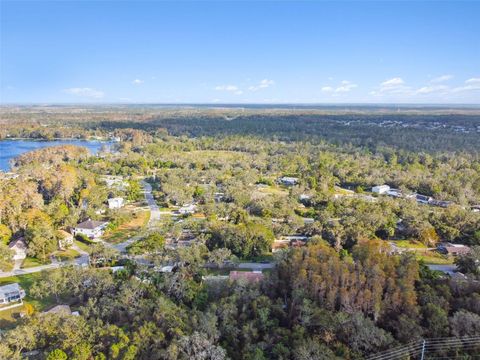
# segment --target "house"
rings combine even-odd
[[[471,210],[474,212],[480,212],[480,205],[475,205],[471,207]]]
[[[216,192],[215,194],[214,192],[214,201],[217,202],[221,202],[226,200],[226,198],[225,194],[220,192]]]
[[[304,204],[309,204],[312,198],[312,196],[307,194],[300,194],[299,197],[299,201]]]
[[[91,239],[97,239],[102,236],[109,222],[101,221],[87,220],[77,225],[73,230],[73,235],[75,236],[79,234],[82,234],[86,236]]]
[[[58,246],[60,249],[64,249],[68,248],[72,245],[74,240],[73,235],[63,230],[58,230],[57,232]]]
[[[109,209],[119,209],[123,207],[124,205],[124,199],[121,197],[118,197],[114,198],[108,199],[108,205]]]
[[[229,279],[232,281],[237,281],[256,282],[260,282],[263,278],[263,273],[260,271],[231,271],[229,274]]]
[[[372,187],[372,191],[373,193],[382,194],[387,194],[390,189],[390,186],[386,185],[380,185]]]
[[[432,197],[424,195],[418,194],[415,195],[415,199],[418,203],[425,204],[429,204],[433,199]]]
[[[189,215],[195,213],[196,209],[196,205],[192,204],[186,204],[182,206],[178,211],[181,215]]]
[[[14,283],[12,284],[0,286],[0,305],[4,304],[8,304],[12,302],[21,301],[25,296],[26,295],[24,290],[22,289],[18,283]]]
[[[431,205],[440,207],[445,208],[449,207],[449,206],[453,205],[453,203],[452,201],[448,201],[432,199],[429,203]]]
[[[298,178],[292,177],[287,177],[285,176],[279,179],[280,184],[282,184],[288,186],[292,186],[298,184],[299,182]]]
[[[403,196],[402,191],[398,189],[391,188],[385,193],[389,196],[395,197],[399,198]]]
[[[469,251],[470,253],[470,247],[460,244],[444,243],[442,243],[437,246],[437,251],[443,254],[447,255],[451,255],[455,256],[467,254]]]
[[[102,177],[102,179],[106,184],[108,188],[114,188],[120,190],[124,190],[129,186],[128,182],[124,181],[122,177],[120,176],[119,176],[106,175]]]
[[[9,248],[14,251],[15,251],[15,253],[13,257],[14,260],[22,260],[26,258],[27,245],[26,244],[24,238],[19,238],[15,240],[11,242],[10,241]]]
[[[315,220],[314,218],[302,218],[305,225],[312,224],[316,221]]]

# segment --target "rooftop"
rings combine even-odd
[[[87,229],[93,230],[94,229],[105,225],[108,222],[102,221],[87,220],[77,225],[76,228]]]

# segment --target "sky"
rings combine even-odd
[[[480,1],[381,1],[336,1],[200,1],[55,1],[0,1],[0,102],[4,104],[17,103],[333,103],[445,103],[480,104]]]

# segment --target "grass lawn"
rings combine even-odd
[[[52,299],[47,298],[43,299],[36,299],[32,298],[29,294],[29,290],[34,283],[42,278],[42,272],[35,273],[22,275],[3,278],[0,278],[0,286],[12,283],[19,283],[22,288],[26,291],[26,297],[23,299],[24,303],[32,304],[36,312],[41,311],[55,303]],[[13,325],[16,320],[16,318],[21,311],[23,311],[23,307],[17,307],[10,310],[0,311],[0,329],[7,328]],[[47,270],[50,271],[57,271],[55,270]]]
[[[25,258],[21,266],[22,270],[23,269],[40,266],[50,264],[51,262],[48,258],[47,262],[42,262],[38,259],[36,258],[28,257],[26,258]]]
[[[145,228],[149,220],[150,216],[150,211],[140,211],[135,214],[137,215],[132,215],[131,219],[117,228],[111,231],[109,231],[103,236],[103,240],[112,243],[120,243],[125,241],[131,237],[139,234],[139,232]]]
[[[80,253],[77,251],[73,249],[68,249],[66,250],[61,250],[54,253],[55,256],[61,261],[65,261],[72,260],[80,256]]]
[[[75,245],[76,245],[82,250],[88,252],[90,248],[91,247],[87,244],[86,244],[83,242],[76,240],[74,241]]]
[[[448,265],[453,264],[454,260],[452,257],[447,257],[447,256],[432,252],[428,252],[424,253],[416,253],[416,257],[418,261],[422,260],[425,264],[444,265]]]
[[[288,195],[288,191],[285,189],[284,189],[277,187],[272,186],[268,186],[266,187],[261,187],[257,188],[257,191],[268,194],[273,194],[285,196]]]
[[[425,249],[427,248],[424,244],[410,240],[398,240],[396,241],[392,241],[400,248],[404,248],[421,249]]]

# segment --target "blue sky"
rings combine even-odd
[[[386,1],[380,2],[346,1],[328,2],[208,1],[181,2],[75,1],[1,1],[1,59],[0,86],[2,103],[112,103],[116,102],[173,103],[480,103],[480,2]]]

